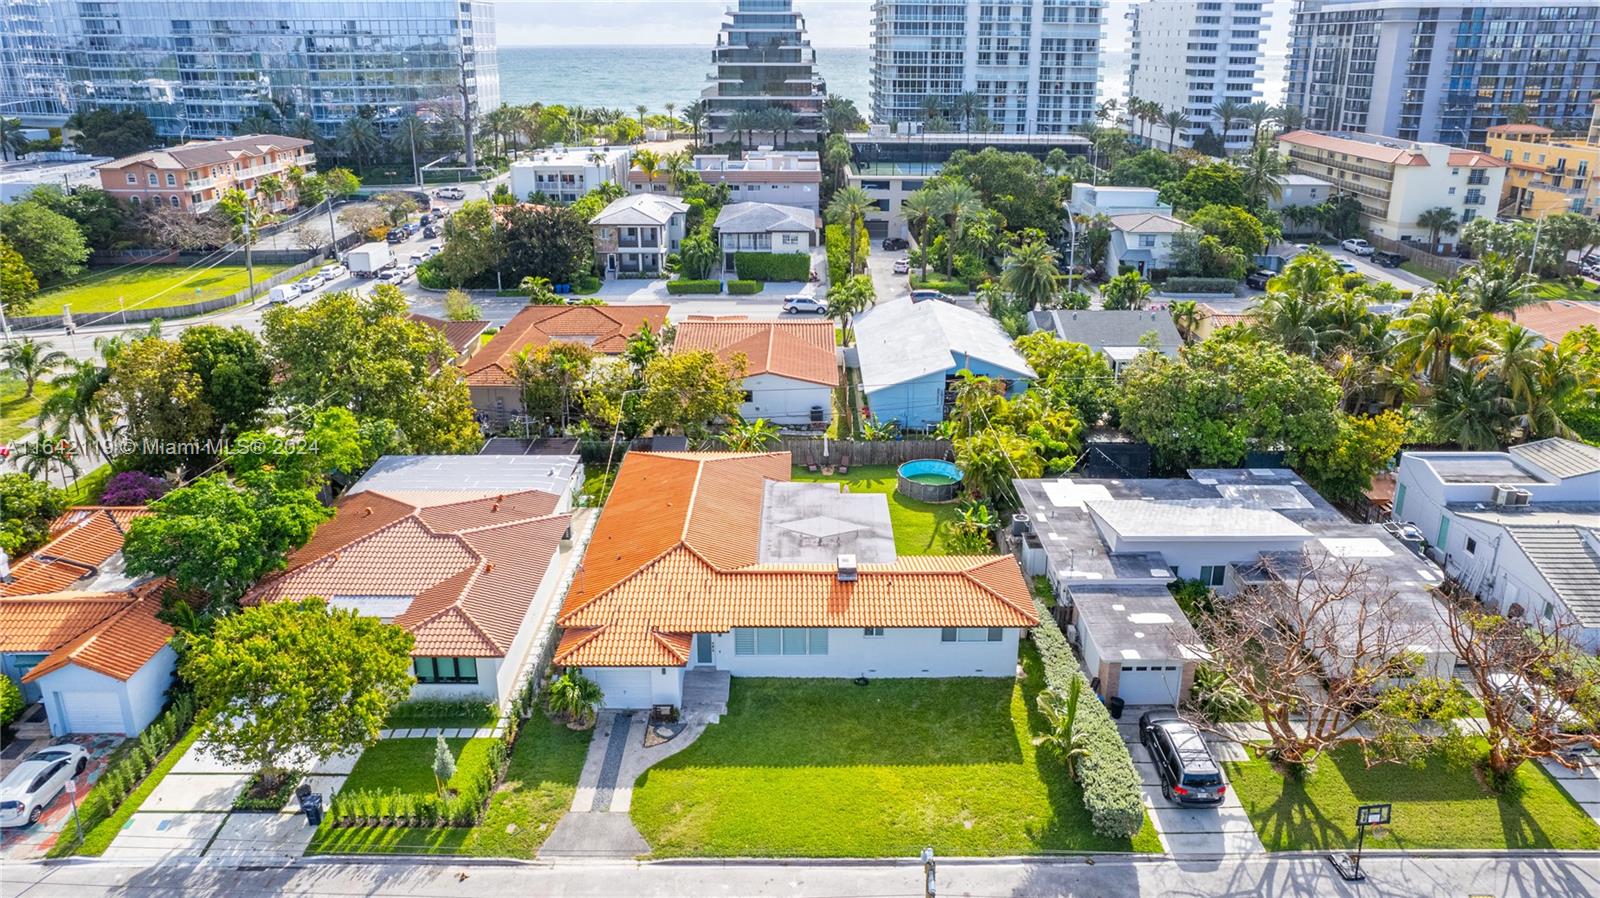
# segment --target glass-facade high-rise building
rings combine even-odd
[[[1535,0],[1295,0],[1285,103],[1303,110],[1305,129],[1380,134],[1410,140],[1468,146],[1484,146],[1489,128],[1507,122],[1513,107],[1524,107],[1533,122],[1576,128],[1589,118],[1592,100],[1600,89],[1600,2],[1558,3]]]
[[[326,135],[352,116],[365,113],[381,123],[412,111],[448,116],[461,114],[463,82],[475,113],[500,105],[493,8],[486,0],[49,0],[0,0],[0,113],[36,124],[57,124],[74,110],[87,107],[136,108],[145,111],[163,136],[188,138],[230,136],[239,121],[270,104],[286,119],[308,115]]]
[[[737,111],[782,106],[796,115],[795,132],[815,132],[821,129],[821,113],[826,94],[825,83],[816,70],[815,52],[806,38],[805,18],[793,9],[792,0],[738,0],[737,7],[728,10],[728,19],[722,25],[712,59],[715,69],[707,78],[712,82],[702,93],[711,130],[721,135],[736,130],[733,116]]]
[[[936,116],[961,127],[1017,134],[1061,134],[1093,119],[1102,58],[1107,0],[875,0],[873,7],[872,65],[872,120],[879,123],[924,122]]]

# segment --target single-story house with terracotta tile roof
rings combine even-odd
[[[130,581],[122,576],[121,552],[129,525],[136,518],[149,513],[145,508],[133,506],[74,506],[66,510],[51,524],[48,541],[33,552],[0,569],[0,596],[40,594],[72,590],[116,591],[130,585]]]
[[[513,695],[523,663],[557,590],[558,548],[569,532],[572,515],[556,512],[562,497],[538,489],[487,494],[479,485],[460,490],[421,483],[415,491],[386,487],[348,492],[337,504],[334,518],[321,526],[309,542],[290,556],[286,570],[265,580],[242,600],[247,605],[320,596],[332,604],[393,623],[413,633],[414,698],[475,698],[502,703]]]
[[[1028,586],[1013,556],[896,556],[885,495],[841,492],[837,484],[790,482],[790,453],[631,453],[627,454],[557,620],[563,631],[553,662],[581,670],[602,685],[605,707],[634,708],[681,703],[685,678],[700,670],[723,670],[734,676],[866,678],[1014,676],[1020,632],[1038,623]]]
[[[643,327],[658,331],[666,326],[669,307],[665,305],[532,305],[523,309],[471,358],[462,367],[475,408],[481,416],[498,423],[525,411],[515,373],[516,360],[522,352],[554,342],[571,342],[586,345],[599,354],[617,356],[625,350],[629,339]]]
[[[726,363],[736,356],[743,356],[745,362],[744,399],[739,413],[747,420],[764,419],[776,424],[797,426],[824,424],[831,419],[833,390],[840,384],[840,368],[833,321],[824,320],[753,321],[742,316],[691,316],[677,325],[673,351],[711,350]]]
[[[74,733],[139,733],[160,713],[172,681],[177,656],[170,644],[173,628],[156,618],[165,581],[152,581],[124,591],[67,591],[0,597],[0,669],[19,683],[27,700],[44,703],[52,736]]]
[[[411,312],[408,316],[412,321],[424,324],[440,332],[454,351],[453,362],[459,366],[465,363],[481,346],[481,338],[490,326],[490,322],[486,320],[453,321]]]

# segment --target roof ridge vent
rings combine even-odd
[[[856,555],[852,553],[842,553],[837,556],[837,566],[836,570],[838,582],[855,582],[858,578],[859,570]]]

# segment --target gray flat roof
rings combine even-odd
[[[1069,589],[1079,622],[1090,634],[1103,659],[1128,661],[1141,660],[1191,660],[1201,657],[1200,640],[1168,589],[1162,585],[1109,587],[1085,583],[1069,585]]]
[[[897,558],[887,496],[879,493],[850,493],[841,491],[839,483],[768,481],[763,496],[759,562],[765,563],[835,563],[839,554],[853,554],[858,563],[893,563]]]
[[[1512,447],[1508,450],[1510,454],[1533,464],[1559,478],[1577,477],[1600,471],[1600,447],[1561,438],[1549,438]]]
[[[1497,453],[1428,453],[1423,456],[1424,461],[1447,483],[1475,483],[1498,484],[1543,483],[1543,479],[1519,466],[1510,456]]]
[[[485,494],[507,493],[535,490],[561,495],[571,490],[581,465],[580,457],[573,455],[437,455],[433,456],[383,456],[349,491],[350,495],[369,490],[383,492],[440,491]]]

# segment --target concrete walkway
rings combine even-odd
[[[1143,801],[1152,822],[1168,852],[1178,858],[1200,858],[1227,855],[1264,853],[1264,848],[1235,791],[1231,787],[1225,792],[1222,804],[1214,807],[1184,807],[1169,801],[1163,794],[1160,779],[1148,750],[1139,742],[1138,723],[1139,715],[1148,708],[1129,706],[1117,724],[1141,778]],[[1243,756],[1243,746],[1223,740],[1210,741],[1213,753],[1219,761]]]
[[[1595,823],[1600,824],[1600,758],[1590,757],[1574,771],[1550,760],[1539,761],[1549,774]]]

